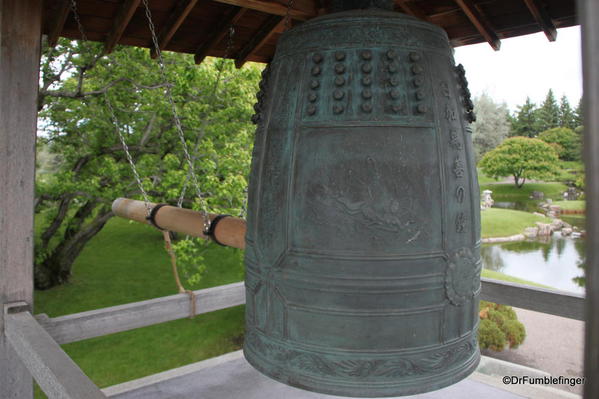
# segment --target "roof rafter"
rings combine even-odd
[[[51,47],[56,47],[60,34],[62,31],[67,18],[70,11],[70,4],[69,0],[61,0],[57,7],[58,12],[54,21],[54,23],[50,29],[48,36],[48,45]]]
[[[199,0],[180,0],[165,24],[158,34],[158,44],[160,49],[165,49],[172,38],[194,7],[195,7]],[[152,47],[151,53],[151,57],[156,59],[157,55],[156,49]]]
[[[219,20],[219,22],[209,35],[207,40],[202,43],[196,52],[194,59],[196,64],[200,64],[205,58],[213,47],[217,45],[227,34],[230,26],[238,22],[243,16],[248,9],[244,8],[236,7],[224,17]]]
[[[424,13],[413,5],[412,3],[407,0],[396,0],[395,2],[398,7],[406,14],[410,15],[425,21],[428,21],[429,19],[425,13]]]
[[[454,0],[455,2],[462,10],[479,32],[496,52],[501,48],[501,41],[486,19],[476,7],[472,0]]]
[[[555,41],[557,37],[557,31],[555,25],[554,25],[550,16],[545,7],[536,0],[523,0],[528,8],[536,21],[540,26],[543,30],[549,41]]]
[[[115,18],[112,29],[107,36],[104,47],[104,53],[108,54],[111,53],[123,34],[126,28],[139,5],[141,0],[125,0]]]
[[[264,45],[272,35],[278,31],[280,27],[284,24],[285,18],[277,15],[271,15],[259,28],[257,32],[253,35],[251,39],[240,51],[235,60],[235,64],[237,68],[242,67],[251,55],[254,52]]]
[[[213,0],[217,2],[236,6],[258,11],[273,15],[286,16],[288,9],[287,5],[282,2],[263,0]],[[318,16],[318,11],[313,0],[296,0],[293,2],[293,6],[289,11],[289,15],[294,19],[303,21]]]

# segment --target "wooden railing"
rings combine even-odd
[[[165,297],[52,318],[43,315],[31,316],[26,303],[14,303],[5,306],[5,332],[8,341],[40,386],[50,399],[58,398],[77,399],[93,399],[106,397],[99,389],[79,368],[58,345],[189,317],[191,307],[190,296],[184,293]],[[584,320],[584,296],[484,278],[482,284],[481,299],[539,312],[580,320]],[[212,288],[195,291],[196,315],[240,305],[245,303],[245,285],[241,282]]]

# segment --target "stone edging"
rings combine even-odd
[[[482,238],[482,243],[495,243],[508,242],[512,242],[526,240],[526,236],[523,234],[518,234],[514,235],[505,237],[496,237]]]

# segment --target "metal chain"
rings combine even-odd
[[[236,32],[234,26],[231,24],[228,31],[228,38],[226,46],[225,53],[223,58],[225,59],[229,56],[234,43],[233,39]],[[222,78],[222,74],[224,69],[224,61],[218,69],[217,77],[214,84],[209,101],[213,100],[216,94],[217,90]],[[191,169],[186,176],[179,198],[177,202],[177,206],[181,208],[186,193],[190,177]],[[200,140],[198,139],[196,143],[192,152],[194,155],[194,159],[196,159],[199,148]],[[203,136],[204,124],[203,122],[198,137],[199,138]]]
[[[110,113],[111,119],[113,123],[115,130],[123,148],[137,184],[142,194],[144,200],[144,204],[146,208],[147,216],[149,216],[151,212],[152,208],[150,205],[149,197],[142,183],[141,179],[134,161],[130,153],[129,148],[127,144],[120,128],[118,120],[112,104],[109,99],[107,93],[104,93],[104,98]]]
[[[193,163],[193,160],[189,152],[188,146],[185,139],[182,126],[176,107],[169,84],[165,86],[165,93],[170,106],[178,135],[181,142],[185,157],[190,173],[200,204],[204,218],[204,231],[208,231],[210,227],[210,220],[208,214],[206,201],[204,199],[201,192]],[[150,31],[154,48],[158,58],[161,77],[164,83],[169,83],[166,74],[163,56],[159,44],[149,5],[147,0],[142,0],[145,9],[145,13]]]
[[[285,17],[285,21],[284,26],[285,24],[285,30],[289,30],[291,27],[291,17],[290,13],[294,5],[294,0],[288,0],[286,13]]]
[[[114,109],[108,97],[107,92],[105,92],[104,95],[105,101],[109,110],[111,119],[120,142],[124,151],[138,187],[143,197],[144,203],[148,217],[151,213],[151,209],[149,197],[144,187],[136,166],[130,153],[129,148],[119,126],[119,123]],[[83,26],[78,12],[76,0],[70,0],[70,7],[77,25],[83,43],[87,43],[88,39]]]
[[[81,39],[85,42],[89,41],[88,40],[87,36],[84,29],[78,12],[76,0],[70,0],[70,7],[71,9],[79,31],[81,35]]]

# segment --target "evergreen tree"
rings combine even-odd
[[[518,136],[531,137],[531,138],[536,136],[540,130],[538,129],[537,110],[536,105],[532,102],[528,96],[525,103],[519,106],[515,116],[510,118],[510,124],[511,124],[509,136],[511,137]]]
[[[574,121],[575,127],[583,126],[584,122],[583,113],[583,102],[582,97],[579,101],[577,108],[574,111]]]
[[[575,119],[575,115],[570,105],[567,96],[563,95],[560,100],[559,127],[565,127],[570,129],[574,129],[577,127]]]
[[[541,106],[538,110],[538,132],[548,130],[559,126],[560,120],[560,109],[558,105],[553,92],[550,88],[545,99]]]

